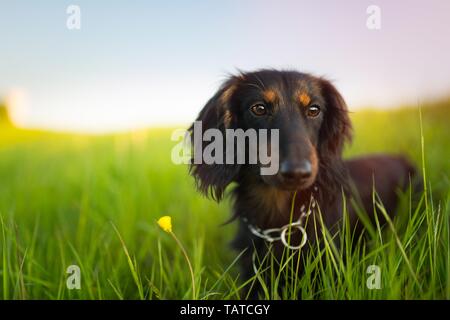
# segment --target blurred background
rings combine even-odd
[[[198,1],[132,1],[124,5],[124,1],[33,1],[2,1],[0,13],[0,96],[9,107],[12,119],[20,126],[71,131],[108,132],[146,126],[169,126],[189,123],[228,73],[265,67],[292,68],[329,77],[343,94],[352,110],[363,107],[390,108],[448,96],[450,85],[450,69],[448,59],[450,50],[448,14],[450,2],[443,0],[395,2],[386,0],[372,1],[349,0],[343,1]],[[69,29],[65,23],[71,15],[65,11],[71,4],[80,7],[80,29]],[[366,27],[371,14],[366,11],[371,4],[380,8],[380,29]]]

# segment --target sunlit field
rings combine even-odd
[[[186,167],[171,163],[171,148],[177,143],[170,140],[171,129],[151,129],[122,134],[97,136],[66,134],[18,129],[0,123],[0,299],[191,299],[245,299],[237,263],[239,253],[228,248],[236,226],[232,223],[221,227],[230,215],[229,199],[218,204],[198,194]],[[450,156],[450,101],[422,106],[422,134],[419,108],[415,107],[393,111],[356,111],[351,114],[354,125],[354,142],[345,150],[345,157],[374,152],[405,153],[425,175],[427,189],[418,204],[411,205],[408,194],[404,195],[396,219],[381,230],[375,228],[367,234],[368,240],[365,246],[349,249],[351,232],[345,233],[340,247],[327,246],[313,249],[308,256],[304,277],[292,279],[295,283],[291,288],[278,290],[277,281],[266,283],[261,298],[280,299],[302,298],[309,299],[450,299],[450,228],[449,224]],[[193,265],[196,291],[192,292],[191,277],[185,259],[173,238],[158,227],[156,221],[163,215],[171,215],[174,232],[183,244]],[[367,266],[377,264],[381,271],[381,289],[369,290],[366,285]],[[66,269],[71,265],[78,265],[81,270],[81,290],[68,290]],[[381,217],[383,209],[375,205]]]

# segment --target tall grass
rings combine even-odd
[[[4,299],[188,299],[192,297],[192,282],[184,258],[171,238],[163,235],[154,222],[161,215],[170,215],[173,219],[173,228],[184,245],[192,263],[196,289],[195,296],[201,299],[241,299],[246,297],[237,265],[242,253],[230,251],[228,244],[235,231],[235,224],[219,227],[229,217],[230,207],[228,200],[219,205],[198,195],[185,167],[171,164],[170,152],[174,142],[170,141],[170,130],[153,130],[102,136],[89,136],[21,130],[0,125],[0,273],[0,297]],[[413,201],[409,191],[401,195],[401,204],[393,218],[384,226],[368,224],[363,238],[355,238],[346,218],[342,222],[342,232],[337,235],[325,230],[316,234],[322,244],[302,253],[300,258],[306,261],[302,275],[297,277],[298,257],[286,251],[280,273],[274,272],[275,268],[260,268],[249,282],[262,285],[262,298],[273,299],[444,299],[450,298],[450,214],[449,201],[450,143],[449,138],[450,102],[432,108],[424,107],[421,115],[416,108],[396,111],[365,111],[352,113],[356,138],[346,153],[346,157],[372,152],[406,153],[421,170],[426,188],[419,201]],[[70,290],[66,287],[67,267],[74,264],[81,268],[81,290]],[[369,289],[366,285],[369,265],[377,265],[381,273],[381,289]],[[374,192],[374,211],[380,219],[389,216]],[[279,263],[269,255],[262,258],[272,265]],[[323,222],[318,218],[307,223],[315,223],[318,231]]]

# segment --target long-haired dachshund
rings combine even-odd
[[[397,205],[397,191],[406,189],[415,172],[414,167],[401,156],[374,155],[343,161],[342,156],[343,145],[352,138],[352,129],[345,101],[335,87],[327,80],[304,73],[293,71],[260,70],[230,77],[204,107],[196,120],[202,122],[203,130],[213,128],[221,130],[225,136],[225,129],[279,129],[279,170],[275,175],[260,175],[260,164],[220,164],[192,163],[190,168],[200,191],[218,200],[222,198],[225,188],[234,181],[236,186],[232,193],[234,204],[233,218],[239,219],[239,231],[233,243],[234,248],[241,250],[247,249],[241,260],[243,276],[248,279],[254,275],[252,257],[254,252],[263,257],[268,247],[266,242],[272,242],[275,256],[280,257],[286,244],[286,230],[283,235],[283,226],[298,227],[298,232],[291,232],[291,242],[303,250],[307,248],[304,241],[314,241],[316,229],[310,224],[306,225],[305,215],[312,213],[321,215],[325,226],[332,230],[343,216],[343,196],[354,199],[373,219],[373,189],[374,187],[388,213],[393,214]],[[350,224],[356,232],[361,228],[355,208],[349,207],[348,211]],[[292,219],[291,206],[294,194],[297,194]]]

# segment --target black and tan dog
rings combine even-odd
[[[352,139],[352,129],[346,105],[341,95],[331,83],[325,79],[294,71],[261,70],[230,77],[207,103],[199,115],[197,121],[202,121],[203,129],[216,128],[223,131],[227,129],[279,129],[279,173],[269,176],[260,175],[259,164],[192,164],[191,173],[196,179],[199,190],[217,200],[222,199],[225,188],[234,181],[237,187],[233,190],[234,206],[233,217],[240,220],[239,232],[233,243],[238,250],[249,248],[242,259],[243,275],[250,278],[253,274],[251,255],[255,249],[263,256],[267,247],[263,239],[251,231],[278,228],[289,223],[293,194],[297,191],[294,219],[298,219],[301,214],[301,209],[311,205],[311,194],[317,202],[325,225],[331,230],[342,217],[343,207],[342,194],[357,199],[366,212],[373,215],[372,191],[374,186],[388,213],[394,213],[397,203],[397,191],[406,189],[415,172],[414,167],[401,156],[373,155],[350,160],[342,160],[343,145]],[[349,208],[350,221],[355,230],[361,227],[354,209]],[[284,245],[279,241],[274,241],[275,254],[280,256]],[[315,239],[314,229],[306,225],[307,239]],[[293,233],[291,241],[295,243],[302,241],[302,233]]]

